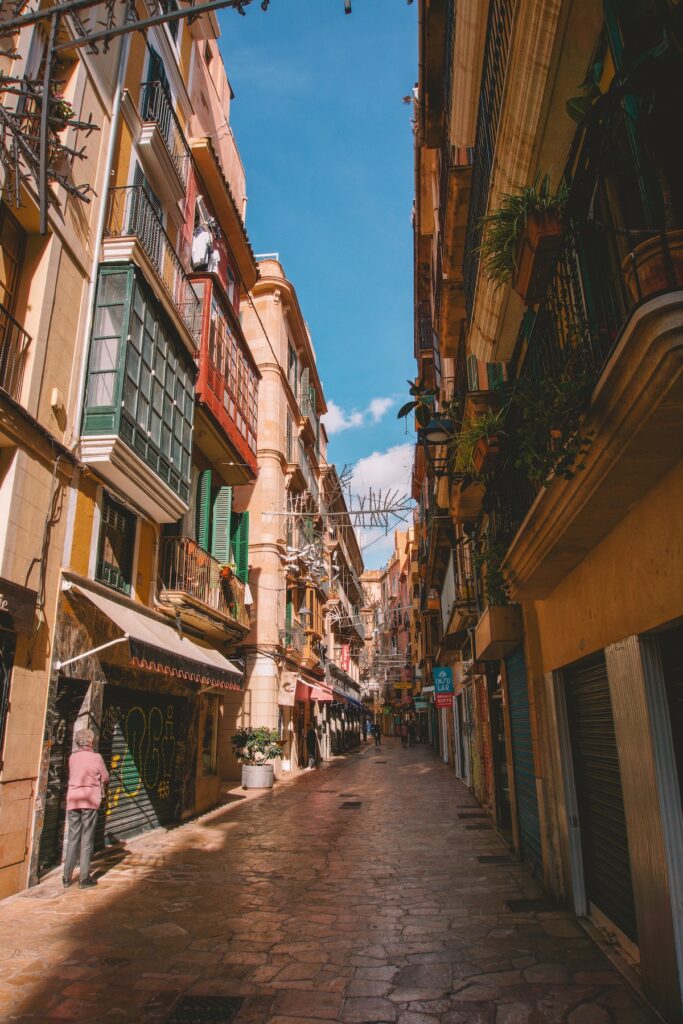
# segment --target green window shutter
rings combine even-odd
[[[211,470],[206,470],[200,473],[197,486],[196,511],[196,536],[197,542],[205,551],[209,551],[211,508],[212,474]]]
[[[286,611],[285,624],[287,629],[291,629],[293,622],[293,609],[292,590],[287,591]]]
[[[249,535],[249,511],[239,513],[232,513],[231,537],[237,578],[246,584],[248,577],[248,557]]]
[[[495,390],[501,387],[504,383],[505,378],[504,373],[504,364],[501,362],[490,362],[486,364],[487,366],[487,370],[488,386],[489,390]]]
[[[314,386],[309,386],[309,407],[312,415],[315,416],[316,410],[316,392]]]
[[[232,504],[232,486],[223,486],[216,491],[213,502],[212,515],[211,554],[220,564],[226,564],[231,561],[231,552],[230,535]]]

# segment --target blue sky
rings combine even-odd
[[[273,0],[265,14],[254,1],[243,18],[231,10],[220,12],[222,54],[235,95],[230,120],[247,174],[247,227],[255,252],[277,252],[297,292],[316,347],[319,370],[331,411],[327,419],[330,462],[355,464],[354,489],[360,491],[369,486],[406,488],[410,459],[404,425],[396,419],[396,410],[406,399],[406,378],[414,375],[412,335],[412,233],[410,217],[413,193],[412,107],[401,102],[412,90],[417,73],[416,3],[409,7],[405,0],[353,0],[353,14],[345,16],[343,0]],[[383,563],[390,547],[380,540],[365,550],[367,565]]]

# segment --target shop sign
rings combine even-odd
[[[428,706],[427,701],[423,700],[425,699],[416,698],[414,702],[415,710],[420,711],[426,710]]]
[[[278,695],[278,702],[279,706],[288,706],[293,707],[295,702],[296,687],[297,681],[297,673],[289,671],[284,671],[281,677]]]
[[[434,703],[436,707],[451,707],[453,700],[453,694],[446,692],[435,692],[434,699]]]
[[[14,631],[25,633],[32,633],[34,629],[34,622],[37,599],[37,592],[24,587],[8,580],[0,578],[0,612],[12,616]]]
[[[348,672],[350,667],[350,644],[341,644],[340,661],[340,667],[344,672]]]
[[[406,690],[412,688],[412,682],[398,682],[393,684],[394,688],[398,690]]]
[[[433,675],[434,688],[435,696],[439,694],[453,694],[453,682],[452,669],[449,667],[434,667],[432,675]]]

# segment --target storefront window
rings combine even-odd
[[[219,714],[219,698],[215,696],[206,696],[204,700],[204,725],[202,735],[201,762],[202,775],[215,775],[217,770],[217,754]]]

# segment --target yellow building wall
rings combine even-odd
[[[532,659],[540,658],[540,664],[534,664],[535,674],[555,669],[586,656],[626,636],[646,632],[683,615],[683,467],[682,463],[667,475],[630,510],[614,530],[592,551],[546,600],[524,605]]]
[[[154,567],[154,554],[156,542],[156,532],[152,524],[142,519],[139,525],[140,533],[135,588],[135,598],[143,604],[149,604]]]
[[[70,562],[70,568],[75,572],[83,576],[87,576],[89,566],[97,492],[97,484],[93,478],[82,476],[76,501],[76,508]]]

